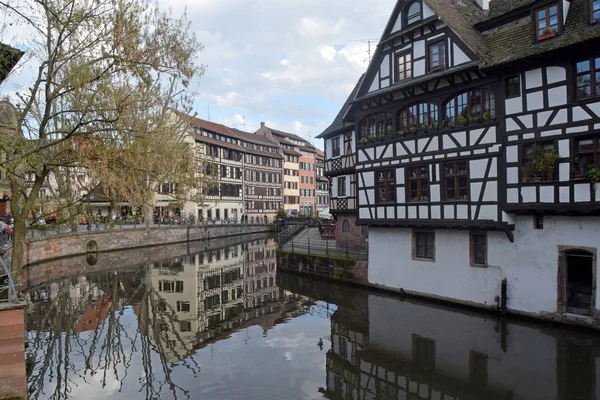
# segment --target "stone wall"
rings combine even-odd
[[[368,245],[367,240],[363,234],[362,226],[356,226],[356,215],[337,215],[336,232],[336,243],[337,247],[344,248],[347,246],[351,249],[367,249]],[[343,232],[343,224],[346,219],[349,224],[349,232]]]
[[[276,225],[221,225],[207,226],[199,225],[193,226],[156,227],[134,229],[116,229],[103,231],[79,232],[27,240],[23,260],[24,265],[36,264],[44,261],[86,254],[90,248],[98,252],[106,252],[179,243],[185,243],[202,240],[269,232],[276,229]]]
[[[119,269],[132,269],[148,263],[158,263],[200,253],[211,250],[223,248],[266,237],[264,233],[241,236],[235,236],[208,240],[166,245],[158,247],[145,247],[120,251],[100,253],[93,253],[65,258],[60,258],[33,265],[28,265],[20,270],[19,282],[23,285],[21,289],[25,290],[46,283],[69,277]]]
[[[25,304],[18,304],[7,303],[5,304],[0,304],[0,399],[8,398],[27,399],[27,383],[24,350],[25,346],[24,341],[24,314]]]
[[[339,281],[364,285],[368,286],[368,262],[333,258],[315,255],[299,254],[277,250],[277,269]]]

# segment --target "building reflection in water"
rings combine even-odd
[[[313,398],[320,395],[329,399],[533,400],[564,399],[585,400],[600,399],[600,335],[566,329],[402,299],[342,285],[326,283],[276,271],[275,241],[267,239],[245,240],[240,244],[197,252],[159,262],[106,272],[95,272],[38,286],[28,291],[27,326],[30,342],[26,353],[30,399],[86,398],[86,392],[100,384],[104,390],[96,398],[112,398],[118,391],[121,398],[227,398],[232,392],[244,398]],[[244,334],[253,328],[267,337],[248,346]],[[213,347],[222,345],[221,360],[212,360]]]
[[[320,390],[330,399],[429,399],[433,400],[470,399],[474,400],[503,399],[572,399],[585,400],[600,399],[600,338],[596,335],[552,328],[545,325],[531,325],[525,322],[508,322],[484,315],[458,311],[436,306],[371,294],[365,297],[368,318],[361,321],[356,319],[356,314],[346,313],[341,306],[331,318],[331,347],[326,360],[326,387]]]
[[[69,398],[77,380],[102,379],[102,388],[117,380],[121,389],[131,365],[134,352],[140,352],[145,379],[140,382],[140,393],[147,398],[159,398],[166,386],[172,397],[191,397],[188,390],[175,384],[170,374],[172,364],[183,365],[196,375],[201,371],[191,355],[198,350],[221,339],[226,339],[231,333],[253,325],[259,325],[265,333],[279,322],[306,312],[306,300],[287,295],[276,286],[275,240],[263,238],[170,260],[117,271],[101,272],[53,282],[29,290],[25,295],[28,302],[26,326],[30,340],[27,352],[27,369],[30,398]]]

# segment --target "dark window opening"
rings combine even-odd
[[[396,55],[396,83],[405,79],[410,79],[412,76],[412,58],[411,53],[404,53]]]
[[[445,200],[468,200],[469,196],[468,181],[468,162],[465,161],[461,162],[457,162],[446,164],[444,166],[444,188]]]
[[[483,389],[487,388],[488,384],[488,355],[471,350],[469,360],[469,384],[473,386],[478,389]]]
[[[422,259],[433,260],[435,256],[435,233],[432,231],[420,231],[413,234],[413,258]]]
[[[414,202],[429,201],[429,168],[426,166],[420,166],[409,168],[407,170],[407,180],[408,186],[407,197],[407,202]]]
[[[594,58],[578,62],[576,63],[576,98],[581,99],[600,95],[600,57],[596,57]]]
[[[535,215],[534,218],[534,229],[540,230],[544,228],[544,216],[542,215]]]
[[[593,302],[592,296],[593,294],[593,267],[594,255],[588,251],[582,250],[575,250],[564,253],[567,275],[567,312],[590,315]]]
[[[487,265],[487,237],[486,233],[471,233],[471,264],[477,266],[483,266]]]
[[[521,88],[520,77],[521,76],[517,75],[512,77],[507,78],[505,84],[506,98],[510,98],[519,97],[521,94]]]
[[[428,50],[429,59],[428,60],[428,71],[435,71],[440,70],[445,68],[445,41],[440,41],[429,45]]]
[[[576,142],[575,155],[573,169],[576,178],[587,178],[590,167],[595,166],[600,166],[600,139],[595,137],[577,140]]]
[[[337,193],[338,197],[345,197],[346,195],[346,177],[338,177],[337,183],[338,185],[337,189]]]
[[[558,161],[558,156],[554,142],[547,142],[545,143],[534,143],[526,145],[524,148],[522,173],[524,181],[551,181],[555,180]]]
[[[421,369],[433,371],[435,370],[436,354],[436,342],[433,340],[425,338],[415,334],[412,334],[412,357],[414,366]]]
[[[558,4],[553,4],[539,9],[535,11],[536,25],[536,36],[538,40],[541,40],[556,36],[559,32],[560,26],[559,9]]]
[[[344,220],[342,224],[342,232],[344,232],[345,233],[350,232],[350,225],[348,220]]]
[[[385,170],[376,172],[376,196],[377,194],[376,203],[395,203],[396,185],[395,174],[395,170]]]
[[[340,156],[341,149],[340,148],[340,139],[341,138],[337,137],[333,139],[333,157],[337,157]]]

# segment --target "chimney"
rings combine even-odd
[[[265,122],[261,122],[260,125],[261,123],[261,128],[264,128],[265,126]]]
[[[482,10],[489,10],[489,6],[490,0],[475,0],[475,1],[479,6]],[[497,1],[499,0],[495,0]]]

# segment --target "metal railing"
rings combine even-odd
[[[280,242],[279,247],[281,250],[297,254],[303,254],[314,255],[352,260],[368,260],[368,250],[356,249],[346,241],[342,247],[338,247],[336,241],[330,240],[312,241],[308,238],[299,240],[291,237],[289,241],[284,243]]]
[[[306,227],[306,223],[302,224],[292,225],[287,227],[278,234],[278,243],[280,247],[292,240],[295,235]]]
[[[10,258],[2,256],[0,259],[0,303],[9,302],[18,302],[19,300],[16,288],[17,286],[13,278],[13,274],[10,270]]]
[[[133,229],[152,227],[150,228],[165,228],[181,226],[207,227],[216,225],[239,226],[272,226],[272,223],[247,223],[236,220],[213,220],[197,222],[176,222],[172,221],[165,223],[161,221],[155,224],[148,222],[139,223],[136,221],[132,222],[116,220],[114,223],[108,222],[101,222],[97,223],[93,222],[89,224],[61,225],[45,225],[44,228],[29,227],[25,238],[37,238],[61,234],[65,234],[79,232],[92,232],[108,230]],[[0,234],[0,246],[2,238]]]

